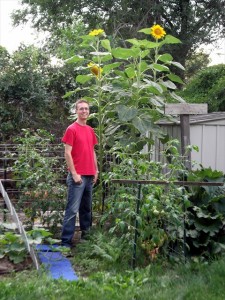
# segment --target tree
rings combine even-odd
[[[184,65],[188,55],[202,44],[209,44],[216,40],[224,34],[225,28],[225,0],[181,0],[168,0],[164,1],[160,0],[134,0],[130,1],[124,0],[118,0],[114,1],[106,0],[96,0],[92,1],[86,0],[79,1],[69,0],[65,1],[61,0],[54,1],[50,0],[22,0],[22,4],[28,5],[22,10],[17,10],[14,15],[14,24],[25,23],[31,16],[33,26],[39,30],[47,30],[57,35],[60,29],[70,26],[74,21],[80,18],[89,29],[93,29],[97,27],[102,27],[108,35],[123,39],[135,37],[137,32],[140,28],[149,27],[156,23],[162,24],[167,33],[179,38],[183,43],[172,49],[172,54],[175,60]]]
[[[5,47],[0,46],[0,74],[2,70],[2,69],[6,67],[8,65],[9,61],[10,55]]]
[[[223,64],[212,66],[207,68],[198,73],[187,85],[184,91],[180,92],[180,94],[187,102],[194,103],[208,103],[208,111],[211,112],[221,111],[225,111],[225,65]]]
[[[191,78],[198,73],[199,73],[199,71],[206,68],[210,62],[209,56],[210,55],[203,52],[205,51],[202,50],[200,51],[191,53],[191,56],[187,58],[185,65],[185,80],[186,82],[190,81]]]
[[[72,76],[67,75],[71,72],[71,68],[57,65],[52,65],[51,57],[43,51],[32,46],[27,47],[22,44],[17,51],[10,55],[5,48],[0,47],[0,126],[1,132],[0,139],[7,140],[13,135],[20,133],[22,128],[28,128],[33,129],[42,128],[54,133],[62,135],[62,128],[68,124],[67,118],[69,107],[69,102],[62,101],[62,97],[68,89],[76,87],[72,80]]]

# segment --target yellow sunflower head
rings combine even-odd
[[[91,73],[95,75],[98,79],[100,79],[102,71],[103,71],[103,69],[97,65],[91,62],[88,64],[88,66],[90,69]]]
[[[159,39],[163,38],[166,34],[165,30],[161,26],[156,24],[157,25],[153,25],[150,29],[150,33],[154,38],[158,40]]]
[[[91,36],[99,36],[104,34],[104,30],[100,29],[96,29],[92,30],[89,34]]]

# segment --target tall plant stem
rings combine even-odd
[[[98,159],[99,169],[99,180],[100,192],[100,196],[102,207],[102,212],[104,209],[104,205],[103,186],[103,161],[104,157],[103,148],[103,121],[102,106],[102,102],[101,98],[102,96],[100,87],[101,83],[99,80],[98,85],[99,85],[98,94],[98,129],[99,147]]]

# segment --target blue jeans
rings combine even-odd
[[[76,217],[78,211],[79,215],[80,227],[81,231],[88,231],[92,224],[92,194],[93,180],[93,176],[82,176],[82,183],[75,183],[71,173],[68,173],[67,180],[68,191],[67,198],[67,202],[64,219],[62,227],[62,233],[61,237],[62,241],[62,245],[67,246],[71,246],[73,236],[75,231]]]

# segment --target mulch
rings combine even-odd
[[[5,257],[1,259],[0,260],[0,276],[7,274],[14,273],[12,272],[17,272],[25,270],[30,269],[33,267],[33,262],[31,258],[30,257],[26,258],[23,262],[16,264],[15,264],[12,262],[6,257]]]

